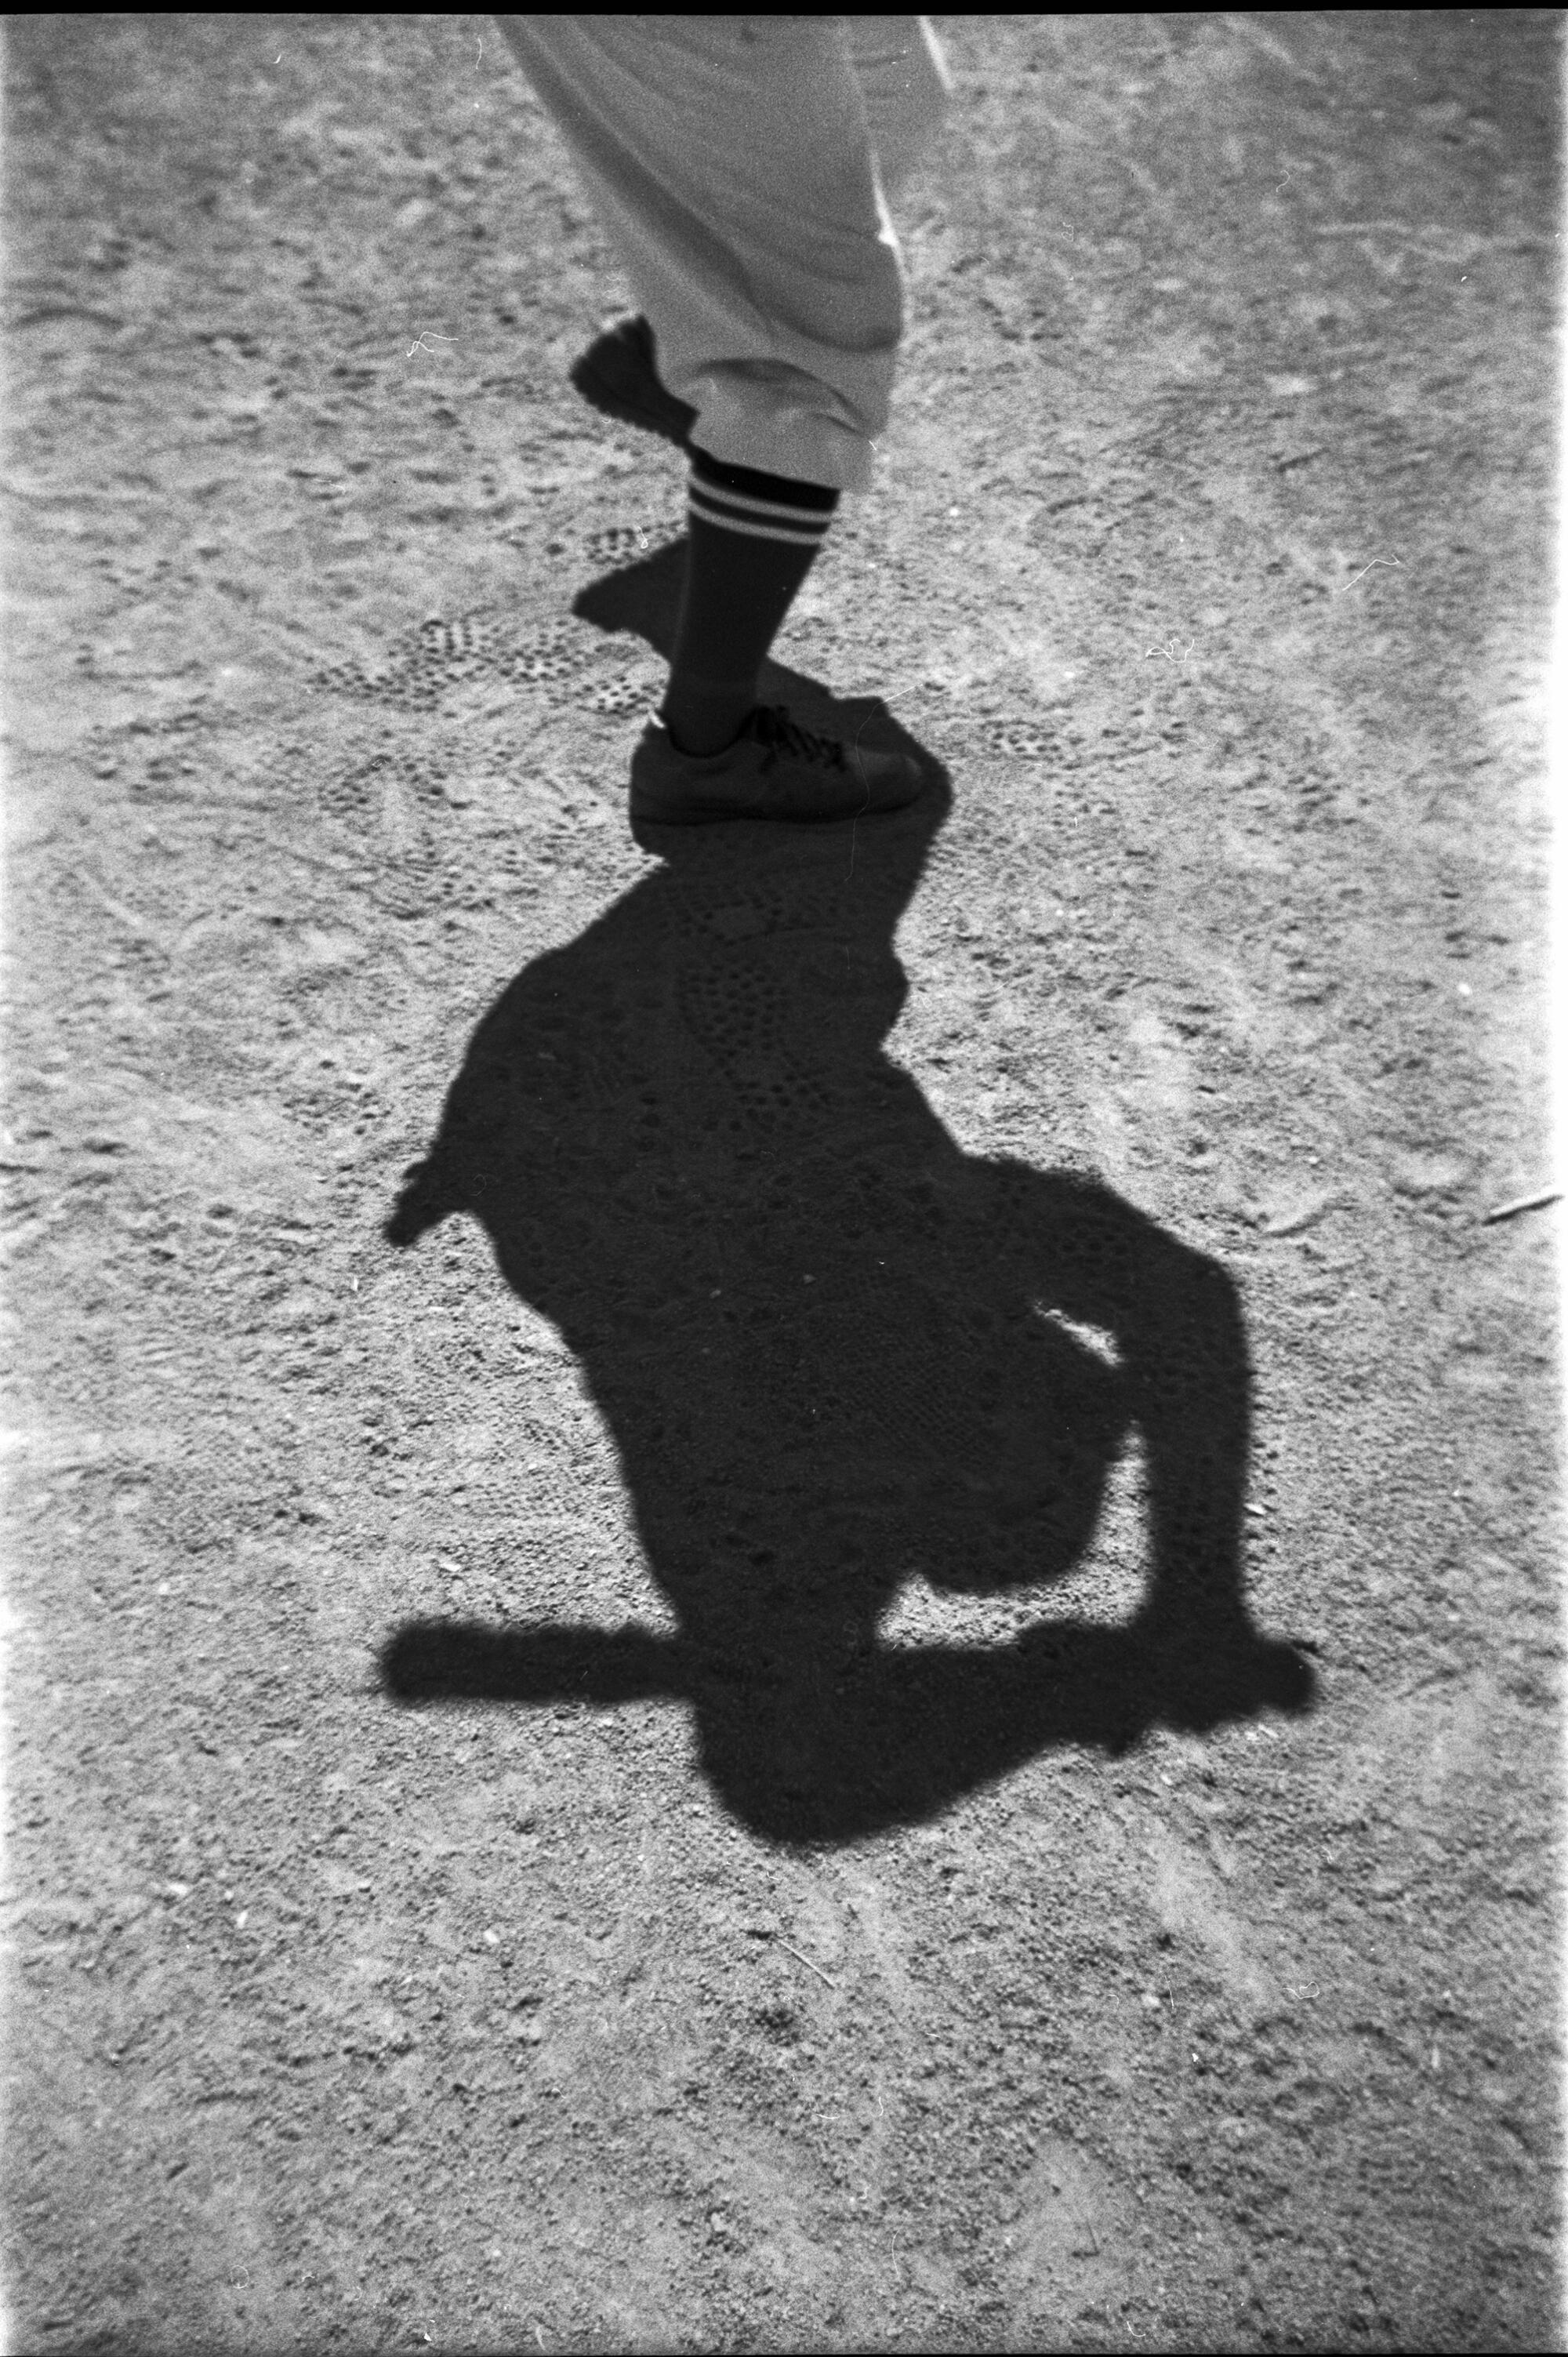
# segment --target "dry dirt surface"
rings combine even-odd
[[[1559,11],[953,18],[953,125],[904,209],[912,325],[879,488],[847,509],[779,648],[780,693],[878,697],[930,765],[923,802],[879,824],[628,834],[625,776],[680,572],[680,462],[576,404],[564,369],[622,290],[555,139],[485,16],[19,16],[9,18],[9,1306],[19,1380],[11,1536],[8,2270],[14,2351],[1533,2349],[1557,2347],[1557,1426],[1552,1209],[1485,1215],[1547,1186],[1543,699],[1550,602]]]

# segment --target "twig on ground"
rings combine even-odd
[[[779,1944],[823,1980],[826,1985],[836,1991],[837,1984],[809,1958],[794,1948],[788,1942],[780,1940]]]
[[[1563,1189],[1554,1188],[1548,1188],[1509,1200],[1484,1213],[1483,1223],[1494,1223],[1535,1209],[1547,1207],[1562,1199]]]

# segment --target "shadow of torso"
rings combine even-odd
[[[390,1684],[404,1695],[676,1693],[693,1705],[704,1769],[731,1809],[777,1838],[831,1840],[925,1813],[1055,1740],[1127,1742],[1157,1713],[1202,1724],[1258,1701],[1259,1648],[1240,1607],[1237,1534],[1246,1454],[1247,1366],[1236,1296],[1222,1275],[1095,1182],[964,1155],[885,1045],[906,992],[892,938],[942,808],[937,787],[922,809],[860,829],[702,828],[671,840],[660,865],[575,942],[525,970],[481,1023],[449,1097],[440,1135],[388,1230],[401,1243],[459,1209],[484,1223],[508,1286],[553,1321],[578,1359],[618,1449],[650,1569],[680,1623],[679,1641],[554,1630],[404,1631],[388,1654]],[[1008,1646],[893,1648],[877,1628],[902,1584],[921,1575],[937,1589],[991,1595],[1061,1577],[1081,1559],[1129,1424],[1143,1432],[1150,1501],[1150,1586],[1144,1611],[1122,1631],[1052,1623]],[[1086,1347],[1071,1322],[1101,1329],[1107,1348]]]

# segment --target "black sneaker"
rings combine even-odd
[[[658,435],[684,450],[697,411],[668,392],[658,377],[653,333],[645,317],[631,314],[611,323],[589,345],[569,370],[569,382],[592,407],[614,419]]]
[[[897,810],[917,800],[927,780],[918,764],[902,752],[875,749],[806,729],[790,719],[786,706],[760,707],[752,713],[735,743],[711,757],[682,753],[659,718],[650,719],[632,759],[630,804],[633,821],[657,824],[686,824],[744,819],[801,822],[840,821]]]

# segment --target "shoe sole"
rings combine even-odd
[[[927,782],[923,778],[914,784],[909,793],[895,802],[865,803],[857,808],[800,813],[781,809],[658,805],[652,798],[634,787],[629,797],[629,816],[636,824],[684,826],[734,823],[811,825],[832,825],[895,815],[918,801]]]

